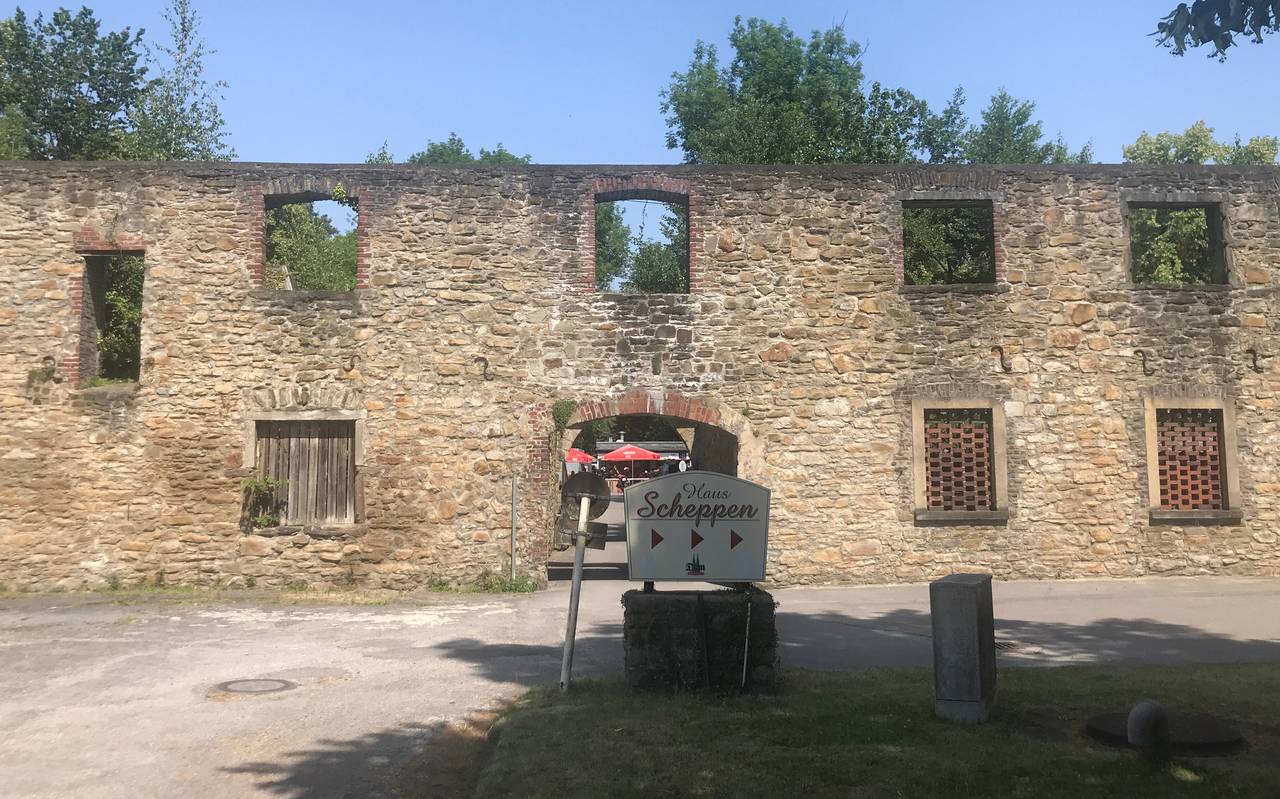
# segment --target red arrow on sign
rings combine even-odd
[[[691,549],[697,547],[704,539],[695,530],[691,530]]]
[[[655,548],[659,544],[665,539],[655,530],[651,528],[651,548]]]
[[[743,538],[733,530],[731,530],[730,537],[730,549],[734,549],[739,544],[743,541]]]

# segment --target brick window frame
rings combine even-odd
[[[253,249],[249,262],[251,281],[254,288],[264,288],[266,259],[266,211],[286,205],[332,200],[334,190],[340,183],[348,196],[356,201],[356,273],[355,290],[368,289],[370,253],[368,217],[376,199],[373,192],[343,180],[326,178],[322,179],[299,177],[273,180],[252,188],[249,228]]]
[[[73,234],[73,249],[83,266],[72,278],[68,293],[73,322],[68,328],[75,331],[73,345],[57,365],[57,371],[61,378],[70,382],[79,382],[93,376],[89,371],[87,338],[91,332],[96,339],[97,329],[89,330],[86,323],[93,306],[86,307],[86,301],[92,303],[89,288],[89,258],[134,256],[146,259],[147,242],[144,236],[138,233],[117,233],[108,238],[95,228],[85,227]]]
[[[1201,209],[1205,210],[1208,226],[1208,246],[1213,279],[1203,284],[1188,284],[1184,287],[1191,290],[1202,290],[1207,286],[1219,286],[1228,284],[1231,272],[1228,239],[1229,220],[1225,211],[1229,204],[1224,196],[1216,193],[1173,191],[1152,192],[1125,192],[1121,194],[1125,245],[1124,254],[1125,279],[1133,288],[1170,288],[1177,284],[1141,283],[1134,281],[1132,243],[1130,221],[1131,211],[1138,209],[1184,210]]]
[[[348,421],[353,424],[353,459],[356,472],[354,479],[355,502],[354,507],[354,521],[349,525],[331,523],[324,526],[339,528],[362,524],[364,520],[364,482],[362,473],[366,460],[367,422],[367,410],[314,409],[310,410],[275,410],[253,411],[246,413],[243,420],[244,435],[241,459],[243,468],[252,474],[258,471],[257,459],[259,422],[304,422],[308,421],[327,422]]]
[[[912,398],[911,407],[913,476],[914,480],[913,506],[915,523],[919,526],[950,525],[979,525],[998,526],[1006,524],[1008,519],[1008,474],[1007,425],[1002,401],[983,397]],[[935,410],[978,410],[990,413],[991,480],[993,493],[993,507],[985,510],[931,510],[929,504],[928,444],[926,434],[926,413]]]
[[[651,200],[679,206],[685,209],[688,228],[688,260],[689,294],[699,293],[702,281],[702,266],[698,251],[702,208],[700,198],[690,182],[659,175],[630,175],[595,179],[583,194],[580,201],[579,253],[581,287],[589,293],[598,293],[595,280],[595,213],[597,203],[633,200]]]
[[[894,266],[897,285],[903,292],[924,294],[959,290],[979,293],[1007,290],[1007,269],[1003,241],[1006,229],[1002,207],[1005,197],[1003,191],[975,188],[960,189],[918,190],[903,191],[896,194],[896,230]],[[905,270],[905,209],[915,207],[977,207],[990,207],[993,257],[993,280],[989,283],[926,284],[917,285],[907,284]]]
[[[1239,464],[1236,434],[1236,423],[1233,403],[1226,397],[1183,396],[1177,394],[1149,393],[1144,396],[1144,432],[1147,460],[1148,517],[1151,524],[1206,526],[1241,523],[1243,516],[1240,501]],[[1211,509],[1173,509],[1164,507],[1162,502],[1161,447],[1160,423],[1163,411],[1216,411],[1220,453],[1219,460],[1221,491],[1225,493],[1223,507]]]

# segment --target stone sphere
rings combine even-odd
[[[1160,704],[1151,700],[1143,700],[1132,707],[1127,719],[1127,741],[1144,756],[1150,759],[1161,760],[1168,757],[1170,750],[1170,728],[1168,716]]]

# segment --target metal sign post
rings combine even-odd
[[[601,515],[608,506],[609,500],[608,487],[603,478],[591,473],[579,473],[570,478],[564,485],[563,495],[566,500],[578,498],[578,522],[574,533],[575,551],[570,600],[562,662],[560,681],[560,692],[567,692],[571,676],[586,545],[590,535],[589,524],[590,519]]]

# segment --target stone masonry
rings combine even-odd
[[[570,427],[613,413],[653,412],[737,438],[737,473],[774,490],[769,575],[776,584],[924,580],[967,569],[1018,579],[1165,574],[1280,575],[1280,417],[1275,406],[1280,386],[1280,169],[1225,167],[448,167],[230,164],[2,163],[0,179],[0,590],[51,589],[146,581],[207,585],[355,584],[409,588],[434,579],[465,580],[506,569],[511,476],[521,476],[519,557],[536,570],[547,559],[559,455],[567,445],[551,410],[558,400],[575,402]],[[269,416],[357,420],[357,523],[325,529],[250,530],[241,518],[252,420]],[[912,402],[982,397],[1004,418],[1008,520],[920,525],[913,486]],[[1237,519],[1161,520],[1152,515],[1145,430],[1153,400],[1189,397],[1231,410]],[[682,200],[691,210],[691,294],[642,296],[597,293],[590,286],[594,197]],[[339,184],[359,201],[359,287],[352,293],[284,292],[261,287],[263,207],[272,199],[324,197]],[[902,202],[941,199],[990,201],[997,231],[997,283],[978,287],[904,287],[902,276]],[[1134,287],[1128,273],[1127,202],[1211,203],[1223,219],[1227,284],[1197,287]],[[145,254],[141,380],[135,385],[83,386],[85,257],[120,251]]]

